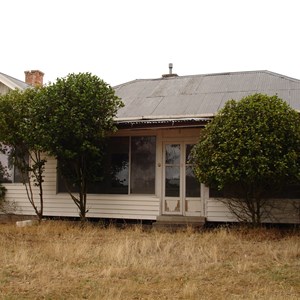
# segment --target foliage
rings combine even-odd
[[[193,161],[195,165],[194,171],[199,180],[209,186],[223,191],[227,197],[237,200],[237,202],[227,202],[233,205],[232,210],[242,221],[250,221],[255,224],[260,223],[265,212],[266,200],[271,197],[273,192],[293,181],[299,181],[300,129],[300,121],[298,113],[291,108],[287,103],[275,96],[270,96],[259,94],[244,97],[241,101],[229,100],[225,106],[204,130],[200,140],[193,150]],[[238,203],[239,208],[235,205]]]
[[[42,150],[39,137],[36,133],[36,119],[32,110],[34,103],[40,95],[42,90],[41,88],[29,88],[24,91],[16,90],[11,91],[7,94],[0,97],[0,140],[6,148],[6,154],[8,154],[11,162],[21,173],[22,181],[26,188],[28,199],[33,207],[39,219],[43,218],[43,186],[42,188],[44,167],[46,160],[42,155]],[[32,184],[38,188],[39,192],[39,204],[36,205]]]
[[[80,73],[78,74],[70,74],[65,78],[57,79],[56,83],[51,84],[44,89],[43,95],[40,99],[35,108],[35,115],[39,116],[38,134],[45,149],[58,160],[59,171],[62,176],[71,197],[79,209],[81,218],[85,219],[86,212],[87,188],[88,183],[95,180],[97,167],[101,164],[102,149],[104,140],[108,133],[115,130],[113,119],[122,103],[118,97],[114,95],[114,90],[107,84],[96,76],[86,73]]]

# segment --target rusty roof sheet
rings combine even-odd
[[[116,94],[121,97],[125,105],[118,113],[117,118],[119,119],[142,118],[146,116],[150,118],[160,118],[191,115],[199,116],[207,116],[216,114],[225,104],[228,100],[233,99],[238,100],[248,95],[256,93],[261,93],[271,95],[277,95],[288,103],[296,110],[300,110],[300,80],[289,77],[268,71],[250,71],[246,72],[239,72],[183,76],[154,79],[144,79],[132,81],[115,87]]]

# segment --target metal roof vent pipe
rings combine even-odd
[[[163,74],[162,77],[163,78],[177,77],[178,75],[172,72],[173,66],[173,64],[171,63],[169,63],[169,73],[167,74]]]
[[[169,74],[171,75],[172,74],[173,64],[171,63],[169,63]]]

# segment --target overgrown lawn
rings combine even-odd
[[[140,226],[123,229],[112,227],[108,228],[92,225],[81,227],[74,223],[47,221],[38,226],[18,228],[13,225],[0,225],[0,299],[7,299],[300,299],[300,232],[284,232],[273,229],[217,229],[201,232],[188,231],[173,233],[163,233],[152,230],[144,231]]]

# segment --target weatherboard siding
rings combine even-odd
[[[8,93],[10,89],[5,85],[4,84],[0,82],[0,95],[2,95]]]
[[[159,198],[154,196],[134,195],[106,195],[88,194],[87,208],[89,211],[86,217],[101,218],[137,219],[151,220],[155,220],[159,213],[159,208],[160,202]],[[43,185],[44,193],[44,216],[55,216],[78,217],[79,213],[76,206],[68,194],[64,193],[56,193],[56,161],[52,158],[48,158],[45,170],[45,181]],[[19,214],[30,215],[35,213],[27,198],[25,188],[22,184],[14,184],[5,184],[7,191],[6,199],[11,203],[14,203],[16,209],[15,213]],[[37,190],[35,190],[35,195],[37,202],[39,201]]]
[[[271,223],[294,224],[300,224],[300,199],[274,199],[270,201],[270,205],[273,207],[272,212],[267,218],[263,220],[263,223]],[[231,213],[224,203],[219,200],[215,198],[207,198],[205,201],[205,212],[206,220],[210,222],[238,222],[237,218]]]

